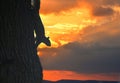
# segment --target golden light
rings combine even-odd
[[[78,38],[77,40],[78,36],[84,27],[88,26],[89,25],[94,24],[96,23],[96,19],[95,19],[91,17],[89,9],[85,7],[81,8],[77,8],[70,10],[72,11],[63,12],[57,15],[55,14],[46,14],[48,15],[41,14],[41,17],[43,21],[43,23],[45,27],[46,32],[46,36],[50,36],[51,41],[52,43],[52,47],[58,47],[62,45],[66,44],[70,42],[78,40]],[[45,46],[41,45],[39,46],[43,47]],[[81,39],[80,37],[79,39]]]

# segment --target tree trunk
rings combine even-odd
[[[27,3],[26,4],[25,0],[0,0],[0,11],[3,13],[0,13],[0,83],[42,83],[42,68],[40,63],[39,58],[37,55],[37,51],[35,46],[34,31],[34,19],[32,16],[32,14],[34,14]]]

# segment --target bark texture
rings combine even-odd
[[[36,14],[33,10],[31,10],[30,6],[27,2],[26,0],[0,0],[0,12],[1,10],[0,17],[0,83],[42,83],[42,68],[40,63],[39,58],[37,55],[37,51],[35,45],[34,32],[35,22],[37,21],[36,19],[38,18]]]

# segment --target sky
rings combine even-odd
[[[120,0],[41,0],[41,4],[40,15],[42,19],[45,29],[46,36],[49,36],[51,41],[52,45],[51,47],[48,47],[43,44],[40,44],[38,48],[38,54],[44,70],[44,79],[54,81],[64,79],[85,80],[115,80],[120,81],[120,28]]]

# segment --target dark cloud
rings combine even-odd
[[[120,0],[85,0],[85,2],[86,2],[93,5],[98,6],[120,6]]]
[[[103,4],[106,5],[116,6],[120,6],[120,0],[102,0]]]
[[[48,53],[42,53],[44,54],[41,58],[43,66],[44,69],[53,70],[67,70],[82,73],[117,73],[119,72],[120,74],[120,65],[119,67],[120,59],[120,50],[119,52],[120,47],[108,47],[100,46],[99,44],[95,44],[91,46],[83,45],[77,42],[72,42],[74,43],[70,43],[59,48],[48,49],[40,50],[38,51],[46,52]]]
[[[95,7],[92,12],[93,14],[93,16],[106,16],[113,15],[114,14],[114,10],[108,7],[107,8],[99,7]]]

